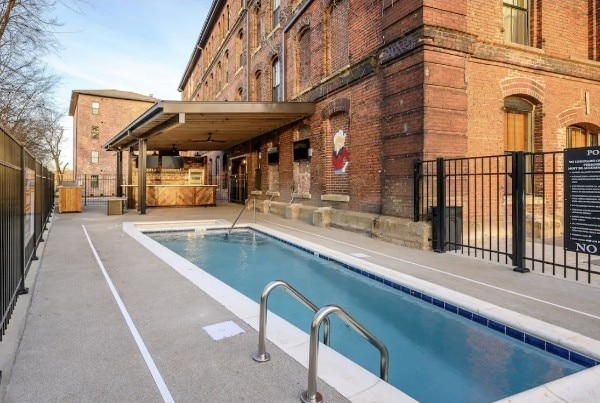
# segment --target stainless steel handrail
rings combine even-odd
[[[380,378],[386,382],[388,379],[388,361],[389,357],[387,348],[384,344],[339,306],[335,305],[329,305],[320,309],[315,315],[311,324],[311,329],[309,345],[309,361],[308,384],[308,389],[300,395],[303,403],[321,403],[323,400],[322,396],[317,390],[318,345],[319,345],[318,335],[320,326],[323,320],[326,320],[330,314],[335,313],[374,346],[380,350],[381,357],[380,364]]]
[[[241,216],[246,207],[246,205],[249,200],[250,199],[246,199],[242,208],[236,219],[234,221],[232,225],[229,229],[225,236],[227,239],[231,231],[234,227],[237,222]]]
[[[319,311],[319,308],[298,291],[286,282],[279,280],[268,283],[261,294],[259,328],[259,334],[258,351],[252,358],[257,362],[265,362],[270,360],[270,354],[266,350],[266,335],[267,313],[267,304],[270,293],[276,288],[281,287],[285,289],[289,294],[293,296],[311,310],[316,313]],[[328,318],[326,318],[324,337],[324,343],[329,346],[330,340],[330,324]]]

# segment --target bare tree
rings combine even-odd
[[[55,34],[56,30],[60,25],[56,19],[48,16],[52,13],[56,4],[56,0],[0,0],[0,95],[0,124],[8,130],[38,157],[44,157],[43,153],[46,149],[40,136],[47,126],[47,122],[40,121],[40,116],[46,116],[50,106],[48,100],[52,98],[53,91],[59,79],[50,73],[43,62],[43,57],[50,52],[57,50],[58,44]]]
[[[68,164],[61,162],[62,147],[65,140],[64,128],[60,124],[61,117],[65,113],[57,113],[55,108],[39,108],[40,113],[35,120],[38,123],[34,125],[34,131],[38,146],[37,152],[49,163],[53,165],[59,183],[62,183],[62,177]]]

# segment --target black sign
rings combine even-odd
[[[583,252],[600,256],[600,147],[568,149],[565,152],[565,201],[564,205],[565,217],[565,249],[569,251]]]

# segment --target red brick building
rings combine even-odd
[[[180,84],[183,100],[306,101],[316,102],[316,112],[311,117],[227,150],[232,174],[247,174],[248,190],[287,203],[291,200],[310,206],[329,206],[340,210],[412,218],[412,165],[415,159],[502,154],[514,150],[535,151],[561,150],[566,147],[598,144],[600,125],[600,0],[576,0],[561,3],[537,0],[417,0],[395,1],[303,0],[214,0]]]
[[[117,164],[115,153],[104,151],[101,146],[111,138],[130,122],[154,104],[158,100],[152,97],[130,92],[115,90],[73,90],[69,110],[69,116],[73,116],[73,175],[115,175]]]

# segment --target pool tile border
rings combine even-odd
[[[476,313],[418,291],[372,273],[366,270],[358,268],[334,258],[296,244],[252,227],[252,230],[323,259],[329,261],[336,263],[353,272],[373,280],[440,308],[498,332],[559,357],[583,366],[586,368],[590,368],[600,364],[600,362],[584,355],[514,328]]]
[[[253,227],[243,229],[244,231],[251,230],[322,259],[335,263],[359,275],[363,276],[399,291],[461,317],[539,349],[587,368],[593,367],[600,364],[600,362],[577,352],[514,328],[492,319],[421,292],[363,269],[359,268],[335,258],[285,239]],[[224,228],[207,227],[200,230],[191,228],[150,230],[142,232],[148,234],[214,232],[223,232]]]
[[[421,294],[419,298],[442,309],[455,307],[458,314],[460,306],[466,307],[477,306],[476,312],[472,312],[471,320],[477,323],[505,333],[508,326],[501,322],[510,323],[531,333],[524,332],[524,342],[542,350],[549,349],[564,356],[564,350],[569,351],[569,359],[585,367],[592,367],[501,400],[507,403],[512,402],[547,401],[549,396],[560,396],[564,401],[592,400],[600,398],[600,357],[597,353],[600,342],[576,333],[494,305],[370,262],[349,256],[342,252],[257,224],[240,224],[236,229],[250,229],[325,259],[331,260],[366,277],[379,278],[382,283],[412,296],[412,289],[400,283],[408,284]],[[355,397],[360,401],[367,396],[371,399],[378,395],[381,401],[413,401],[410,397],[375,377],[375,386],[368,386],[372,374],[358,366],[351,372],[326,364],[320,377],[352,401]],[[189,271],[188,265],[193,265],[160,245],[144,234],[150,230],[145,223],[123,222],[123,229],[181,274],[217,300],[222,302],[222,298],[214,294],[214,283],[207,288],[200,285],[206,281],[197,279],[203,271]],[[170,232],[169,228],[181,229],[183,224],[188,231],[197,233],[212,230],[223,232],[229,230],[231,222],[187,222],[154,222],[153,228],[163,224],[160,228]],[[303,365],[308,368],[305,358],[294,353],[295,348],[285,347],[290,341],[272,337],[271,341]],[[232,306],[223,304],[258,332],[255,316],[247,318]],[[337,360],[345,361],[344,368],[356,365],[339,354]],[[285,331],[288,335],[298,329],[286,324]],[[360,383],[365,390],[356,394],[356,382]],[[342,378],[337,375],[340,371],[350,378]],[[363,269],[381,273],[382,277]],[[453,300],[454,304],[446,303],[444,299]],[[226,285],[222,283],[222,288],[229,289]],[[293,241],[285,241],[285,236]],[[364,374],[355,379],[358,373]],[[211,277],[217,284],[221,283]]]

